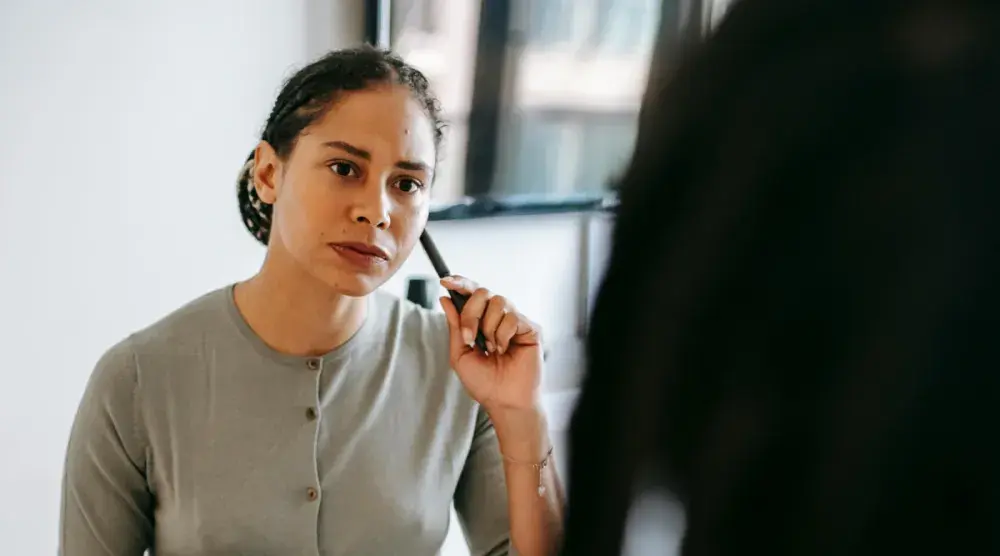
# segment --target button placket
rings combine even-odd
[[[313,430],[318,426],[317,422],[319,416],[318,396],[324,361],[322,357],[308,357],[301,363],[310,374],[299,376],[311,383],[310,390],[310,405],[303,410],[304,416],[309,425],[303,425]],[[321,493],[319,486],[315,481],[319,480],[313,473],[311,479],[306,484],[312,483],[317,486],[306,487],[304,493],[306,500],[310,503],[319,504]],[[311,445],[310,455],[314,458],[316,447],[314,441]],[[300,398],[301,403],[306,400]],[[303,390],[302,395],[307,394]]]
[[[306,360],[306,366],[310,371],[317,372],[321,370],[323,362],[321,358],[310,358]],[[306,419],[311,422],[316,420],[318,417],[318,407],[308,407],[305,412]],[[318,381],[317,386],[318,388]]]

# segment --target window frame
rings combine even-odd
[[[460,197],[471,198],[471,202],[484,199],[492,202],[507,195],[497,188],[503,173],[498,169],[503,155],[501,151],[510,116],[508,103],[515,85],[516,53],[528,39],[514,25],[522,0],[489,0],[482,2],[477,26],[471,98],[467,121],[467,143],[476,148],[466,148],[462,181],[459,185]],[[651,57],[651,69],[647,77],[646,86],[663,79],[685,45],[701,39],[712,16],[712,0],[662,0]],[[391,12],[394,0],[364,0],[366,12],[365,23],[365,40],[378,47],[391,48]],[[570,107],[542,109],[546,111],[573,113],[581,110]],[[641,112],[647,98],[644,93],[637,109]],[[554,212],[562,212],[557,203],[551,203]],[[595,200],[599,206],[607,205],[607,201]],[[615,196],[614,189],[609,189],[606,196]],[[574,202],[579,203],[579,196],[574,196]]]

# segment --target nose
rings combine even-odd
[[[388,229],[390,222],[390,201],[382,184],[373,180],[373,183],[367,184],[357,195],[351,210],[351,219],[358,223],[368,224],[381,230]]]

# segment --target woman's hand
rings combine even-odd
[[[440,280],[445,288],[470,296],[460,315],[449,297],[440,298],[447,319],[450,333],[450,363],[469,393],[489,414],[537,410],[538,406],[543,356],[540,328],[518,312],[506,298],[494,294],[466,278],[454,276]],[[475,334],[481,329],[487,341],[488,355],[474,347]]]
[[[450,363],[469,393],[487,413],[493,425],[502,457],[507,494],[511,541],[520,554],[548,554],[558,545],[561,532],[563,496],[557,473],[551,464],[552,446],[544,413],[539,400],[543,352],[539,327],[520,314],[509,301],[467,279],[455,276],[441,281],[448,290],[470,295],[460,315],[450,298],[441,298],[450,331]],[[476,331],[481,331],[487,341],[488,355],[474,347]]]

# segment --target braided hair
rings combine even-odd
[[[280,158],[286,158],[293,149],[300,133],[325,115],[339,94],[345,91],[364,90],[378,84],[393,84],[406,85],[422,106],[433,123],[435,147],[439,153],[444,128],[439,102],[430,91],[428,80],[422,73],[389,51],[366,45],[359,47],[332,51],[301,69],[286,81],[275,102],[261,134],[261,139],[269,144]],[[253,175],[255,151],[251,151],[240,172],[237,182],[237,195],[242,220],[248,231],[263,245],[268,245],[272,222],[273,206],[260,199],[254,185]]]

